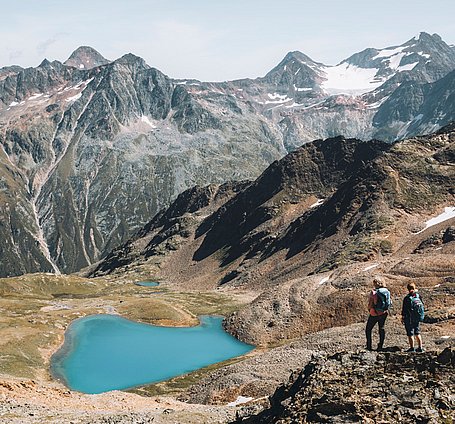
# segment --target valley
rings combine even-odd
[[[325,367],[338,373],[337,359],[344,351],[354,370],[362,366],[381,367],[384,361],[409,378],[419,378],[419,360],[445,370],[436,376],[440,398],[430,391],[421,391],[427,412],[411,401],[396,402],[384,412],[384,419],[393,420],[400,414],[406,422],[429,413],[436,420],[450,419],[453,373],[455,269],[455,177],[453,161],[455,134],[453,126],[448,126],[435,133],[390,144],[338,137],[306,144],[268,167],[255,181],[196,186],[180,194],[170,206],[157,214],[129,240],[112,251],[105,259],[72,275],[30,274],[0,280],[1,335],[0,388],[2,414],[10,423],[57,422],[145,422],[255,422],[278,413],[274,420],[312,408],[315,423],[331,411],[346,420],[355,412],[359,420],[374,419],[379,412],[375,407],[365,409],[352,392],[345,394],[353,400],[348,409],[336,395],[342,388],[335,386],[333,399],[327,404],[314,400],[320,390],[296,376],[307,365],[324,377]],[[237,338],[258,347],[247,355],[157,384],[96,395],[85,395],[71,391],[49,377],[49,357],[61,345],[65,329],[75,318],[98,313],[116,314],[141,322],[173,326],[196,325],[201,314],[225,315],[224,328]],[[364,323],[367,314],[366,301],[375,274],[383,277],[392,295],[393,307],[386,323],[386,352],[365,353]],[[407,340],[400,319],[401,300],[410,281],[416,283],[425,303],[426,317],[421,329],[427,354],[406,354]],[[291,396],[305,386],[313,394],[302,404]],[[289,409],[277,409],[273,399],[282,399],[283,392],[289,395]],[[134,284],[141,281],[159,281],[159,287],[145,287]],[[398,394],[404,380],[394,382]],[[284,389],[288,381],[295,389]]]
[[[133,1],[109,40],[110,52],[121,52],[110,60],[90,46],[77,47],[66,60],[52,60],[54,51],[77,33],[77,43],[69,51],[107,30],[116,7],[106,3],[98,29],[85,31],[101,1],[90,4],[90,17],[77,7],[50,25],[63,23],[62,30],[45,41],[27,41],[42,56],[35,67],[7,66],[0,68],[0,424],[297,423],[449,423],[455,419],[455,46],[434,33],[421,32],[411,38],[403,37],[404,26],[400,15],[401,39],[392,34],[392,14],[388,12],[381,40],[403,40],[379,49],[350,41],[351,54],[332,66],[297,50],[282,50],[278,20],[285,7],[263,28],[275,37],[242,58],[268,56],[267,71],[255,78],[246,65],[241,79],[210,81],[170,76],[156,67],[161,43],[172,58],[182,46],[193,57],[178,69],[191,69],[191,65],[212,66],[212,56],[201,51],[212,44],[226,55],[218,67],[224,67],[237,35],[229,30],[247,20],[249,39],[267,6],[263,1],[250,17],[246,4],[234,20],[216,1],[216,31],[196,24],[206,11],[192,4],[187,25],[167,19],[157,26],[151,24],[159,8],[150,13]],[[383,349],[366,349],[365,330],[369,296],[376,276],[388,287],[392,301],[385,324],[386,337]],[[324,58],[324,44],[334,49],[357,28],[377,26],[378,5],[374,22],[363,18],[361,9],[350,29],[338,15],[336,33],[325,9],[316,32],[304,41]],[[407,351],[409,342],[401,320],[401,307],[408,283],[416,284],[426,312],[421,326],[424,351]],[[3,24],[46,30],[28,11]],[[282,33],[304,32],[303,18],[295,13],[294,23]],[[148,38],[129,45],[128,39],[149,29]],[[5,50],[13,62],[23,54],[7,46]],[[130,51],[132,46],[149,55],[150,63]],[[125,18],[135,10],[134,32]],[[407,24],[411,23],[414,6],[406,11]],[[439,25],[448,11],[440,9],[437,20]],[[179,39],[178,50],[168,48],[173,39]],[[281,54],[273,57],[268,53],[279,47]],[[299,35],[289,46],[302,45]],[[374,328],[374,348],[379,336]]]

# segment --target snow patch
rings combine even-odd
[[[413,70],[419,63],[420,62],[416,62],[409,64],[400,66],[396,69],[398,72],[407,71]]]
[[[324,284],[324,283],[329,281],[330,277],[331,276],[328,276],[322,279],[321,280],[318,285],[319,285],[319,286]]]
[[[67,102],[72,102],[77,100],[82,96],[82,92],[80,93],[79,93],[64,100]]]
[[[322,87],[328,94],[338,94],[342,93],[351,94],[362,94],[378,88],[386,79],[376,79],[376,74],[379,70],[375,68],[362,68],[346,63],[342,63],[335,66],[323,68],[327,79],[322,83]]]
[[[430,227],[455,217],[455,207],[445,207],[445,208],[444,212],[437,216],[425,222],[426,225],[424,229],[420,230],[417,234],[421,233]]]
[[[389,97],[390,96],[385,96],[385,97],[378,101],[374,103],[367,105],[367,109],[375,109],[380,107]]]
[[[268,97],[272,100],[278,100],[276,99],[283,101],[287,98],[287,95],[281,95],[277,93],[272,93],[274,94],[268,93]]]
[[[364,272],[377,267],[380,265],[378,264],[374,264],[372,265],[367,267],[363,269]]]
[[[227,406],[234,407],[238,405],[246,403],[254,399],[251,397],[238,396],[236,400],[227,404]]]
[[[296,87],[295,83],[293,86],[295,91],[301,92],[304,91],[312,91],[312,88],[310,87]]]
[[[19,103],[15,101],[14,101],[10,103],[9,107],[13,107],[19,105]]]
[[[314,208],[320,206],[322,203],[323,205],[324,199],[318,199],[315,203],[310,206],[310,208]]]
[[[386,49],[382,50],[375,56],[371,59],[374,60],[380,58],[387,58],[395,55],[402,52],[405,48],[405,46],[400,46],[393,49]]]
[[[399,53],[389,58],[389,68],[391,68],[393,70],[398,70],[399,66],[400,68],[401,59],[407,55],[406,53]]]
[[[417,54],[427,59],[430,59],[431,55],[427,53],[419,52]]]
[[[79,69],[84,69],[85,67],[85,65],[81,63],[79,66]]]
[[[286,95],[281,95],[277,93],[272,93],[274,94],[267,93],[268,97],[272,100],[267,100],[263,102],[259,102],[257,103],[264,104],[279,104],[287,102],[294,100]]]
[[[301,104],[294,102],[290,105],[286,105],[285,107],[287,108],[300,107],[305,105],[303,104]]]

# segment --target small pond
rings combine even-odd
[[[222,327],[222,317],[210,316],[202,316],[200,325],[195,327],[161,327],[134,322],[115,315],[94,315],[73,321],[66,332],[64,346],[51,358],[51,370],[54,377],[60,379],[71,389],[86,393],[98,393],[118,389],[124,389],[161,381],[250,352],[254,347],[239,341],[224,331]]]
[[[160,283],[151,281],[144,281],[142,282],[136,282],[135,284],[139,286],[148,287],[154,287],[159,286]]]

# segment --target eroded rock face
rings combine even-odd
[[[322,357],[312,360],[303,370],[292,373],[288,384],[278,388],[270,399],[271,407],[256,416],[245,416],[241,411],[236,423],[290,423],[305,422],[350,423],[354,422],[373,423],[382,422],[431,423],[450,422],[453,418],[455,387],[455,354],[450,347],[439,353],[431,352],[422,354],[361,352],[357,353],[340,353],[330,357]]]

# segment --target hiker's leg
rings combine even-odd
[[[415,336],[415,338],[417,342],[418,348],[420,348],[421,350],[422,346],[422,338],[420,334],[419,334]]]
[[[377,321],[376,321],[375,317],[374,317],[370,315],[368,319],[365,331],[366,337],[366,346],[367,350],[372,350],[372,330]]]
[[[413,349],[414,347],[414,340],[413,336],[414,334],[411,322],[407,319],[405,319],[404,322],[406,333],[407,334],[410,348]]]
[[[418,349],[421,350],[422,348],[422,338],[420,334],[420,322],[418,321],[416,322],[412,322],[412,331],[414,335],[415,339],[415,341],[417,344]]]
[[[379,334],[379,341],[377,349],[380,350],[383,348],[385,337],[385,323],[387,316],[387,314],[383,314],[385,315],[381,315],[378,320]]]
[[[415,325],[414,332],[415,338],[417,342],[419,350],[420,349],[422,349],[422,338],[420,332],[420,322],[417,322]]]

